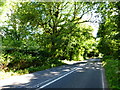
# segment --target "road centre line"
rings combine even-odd
[[[28,86],[25,88],[36,88],[43,84],[52,80],[59,76],[64,75],[62,74],[59,75],[54,78],[49,79],[40,83],[33,86]],[[14,86],[15,89],[17,86]],[[22,87],[22,86],[21,85],[21,87]]]
[[[28,88],[35,88],[40,86],[40,85],[50,81],[56,78],[57,77],[53,78],[52,78],[42,82],[38,84],[31,87],[31,86],[26,87]],[[61,73],[59,76],[62,75]]]
[[[62,76],[46,84],[36,89],[37,90],[41,89],[53,83],[66,76],[74,72],[75,70],[76,72],[77,67],[73,68],[73,70]]]
[[[66,72],[62,73],[55,77],[44,81],[33,86],[27,86],[27,88],[36,88],[43,84],[53,80],[56,79],[56,78],[66,74]],[[74,70],[74,68],[70,69],[70,70]],[[66,69],[65,68],[65,70],[66,70]],[[69,72],[70,72],[71,71],[69,71]],[[67,71],[67,73],[68,73],[68,72]]]

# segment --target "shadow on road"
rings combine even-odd
[[[3,80],[0,81],[0,87],[1,89],[6,88],[37,88],[44,84],[53,80],[60,76],[65,74],[69,72],[75,68],[76,67],[77,67],[76,72],[80,73],[84,73],[88,71],[90,69],[94,70],[98,70],[101,69],[101,65],[100,65],[101,63],[100,62],[92,63],[91,61],[87,62],[89,61],[85,62],[83,62],[71,65],[65,65],[57,67],[56,67],[42,71],[39,71],[31,74],[27,74],[19,76],[12,76],[11,78]]]

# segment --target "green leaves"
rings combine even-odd
[[[106,77],[109,84],[108,85],[109,88],[114,89],[120,89],[119,80],[120,80],[119,73],[119,66],[120,60],[115,60],[111,57],[110,56],[106,56],[104,59],[105,59],[106,65],[104,67],[106,70]],[[114,78],[115,77],[117,78]]]
[[[117,58],[120,56],[116,53],[120,50],[118,49],[119,45],[119,33],[120,35],[119,26],[119,21],[120,23],[119,18],[119,13],[120,15],[119,11],[118,6],[120,2],[111,2],[107,4],[109,6],[107,7],[106,6],[103,8],[107,8],[106,12],[106,16],[103,16],[105,20],[104,19],[104,23],[101,23],[98,33],[98,37],[102,38],[101,39],[100,43],[99,44],[99,49],[102,53],[106,55],[111,55],[115,57],[113,58]],[[103,14],[105,11],[102,11]]]
[[[86,55],[91,52],[89,51],[95,42],[94,41],[95,40],[92,35],[93,28],[90,26],[86,23],[83,23],[88,21],[90,20],[86,20],[82,19],[83,16],[88,13],[92,13],[92,10],[95,4],[83,2],[33,2],[27,1],[29,2],[18,2],[12,3],[12,9],[10,15],[8,15],[8,20],[6,21],[7,25],[3,27],[3,29],[5,33],[5,35],[3,39],[3,45],[7,48],[13,48],[17,51],[12,51],[5,54],[9,54],[13,57],[14,57],[8,66],[9,67],[15,69],[15,70],[20,69],[30,68],[31,69],[34,67],[43,66],[43,68],[46,64],[51,67],[57,66],[59,62],[58,61],[59,59],[78,60],[83,60],[84,52]],[[24,65],[24,67],[22,67],[22,62]],[[38,71],[39,68],[34,69]],[[90,42],[90,40],[93,40],[93,42]]]

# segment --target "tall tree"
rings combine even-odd
[[[85,43],[91,39],[93,39],[92,34],[93,33],[91,33],[93,29],[88,25],[82,25],[83,23],[91,21],[89,20],[91,19],[85,20],[84,21],[83,16],[88,13],[88,14],[93,12],[94,7],[94,3],[90,2],[91,3],[83,2],[71,2],[73,3],[67,2],[38,2],[30,1],[28,2],[18,2],[12,3],[12,7],[11,11],[12,12],[7,15],[9,19],[10,20],[6,20],[7,24],[3,29],[5,33],[3,40],[3,45],[6,47],[5,52],[11,56],[12,56],[11,60],[8,65],[10,67],[14,66],[12,67],[15,69],[27,68],[33,66],[45,65],[54,62],[54,63],[58,60],[54,60],[56,59],[81,60],[84,54],[85,48],[87,48],[84,43]],[[24,67],[21,67],[23,63]],[[90,44],[85,44],[88,45]],[[88,51],[90,50],[85,50]]]
[[[119,19],[120,15],[120,11],[119,6],[120,8],[120,2],[109,2],[109,3],[102,5],[104,6],[102,10],[102,16],[104,13],[103,19],[101,24],[100,27],[98,34],[98,37],[102,38],[101,39],[99,45],[99,49],[103,54],[107,55],[111,55],[115,57],[115,58],[119,58],[120,57],[118,53],[120,52],[119,48],[120,46],[119,42],[120,43],[119,37],[120,33],[119,29],[120,31],[120,19],[119,21],[120,17]],[[106,11],[103,9],[107,8]],[[105,12],[107,14],[104,14]]]
[[[75,30],[76,24],[83,23],[88,21],[90,20],[80,21],[84,15],[85,14],[91,12],[91,10],[93,6],[91,3],[79,2],[70,3],[66,2],[62,3],[63,2],[47,2],[43,3],[37,2],[22,2],[17,4],[18,9],[15,10],[13,16],[12,14],[13,18],[11,21],[14,20],[16,20],[11,23],[15,22],[14,23],[19,25],[18,27],[22,26],[21,27],[21,28],[17,28],[21,30],[19,31],[21,32],[25,31],[26,29],[23,28],[25,26],[27,28],[31,26],[33,28],[34,26],[34,30],[33,30],[35,33],[35,28],[40,32],[41,32],[44,34],[41,34],[45,36],[42,41],[42,42],[46,43],[42,46],[46,46],[44,48],[48,49],[53,55],[53,57],[56,56],[56,51],[60,43],[64,42],[61,39],[61,35],[64,31],[64,36],[66,33],[70,37],[73,32],[74,34]],[[39,32],[39,36],[41,36],[41,35]],[[58,43],[57,41],[62,41]],[[23,29],[23,31],[21,29],[22,27]],[[22,35],[22,33],[21,34],[18,35]],[[21,37],[19,36],[18,36],[19,38]],[[17,25],[12,25],[15,26]],[[16,36],[15,38],[17,39]],[[30,31],[29,29],[28,31]],[[24,35],[26,35],[25,33]]]

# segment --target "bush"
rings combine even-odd
[[[111,88],[120,89],[120,79],[119,74],[120,76],[120,69],[119,71],[120,66],[118,65],[120,62],[120,60],[118,60],[110,59],[109,55],[108,57],[106,57],[105,61],[106,65],[104,67],[106,71],[106,74],[105,72],[107,79],[108,83],[108,87]]]
[[[11,61],[13,57],[8,54],[9,55],[1,54],[0,57],[0,70],[6,70],[4,71],[8,70],[8,66],[7,68],[8,65]]]
[[[16,49],[18,48],[14,49],[10,49],[12,48],[8,49],[8,48],[6,49],[5,50],[5,54],[1,56],[0,57],[0,69],[6,72],[8,72],[12,71],[14,73],[21,74],[25,74],[34,72],[43,70],[48,69],[54,67],[61,66],[59,65],[64,65],[64,63],[63,63],[59,60],[57,59],[59,58],[51,57],[51,54],[49,52],[36,50],[26,50]]]
[[[43,70],[50,68],[50,65],[47,65],[45,66],[33,67],[27,68],[27,69],[29,72],[30,73]]]
[[[32,67],[27,68],[28,72],[30,73],[38,71],[40,71],[54,67],[61,66],[61,65],[65,65],[65,63],[64,63],[59,60],[58,60],[52,59],[54,60],[49,60],[49,63],[48,61],[42,65],[40,65],[36,67],[30,66]]]

